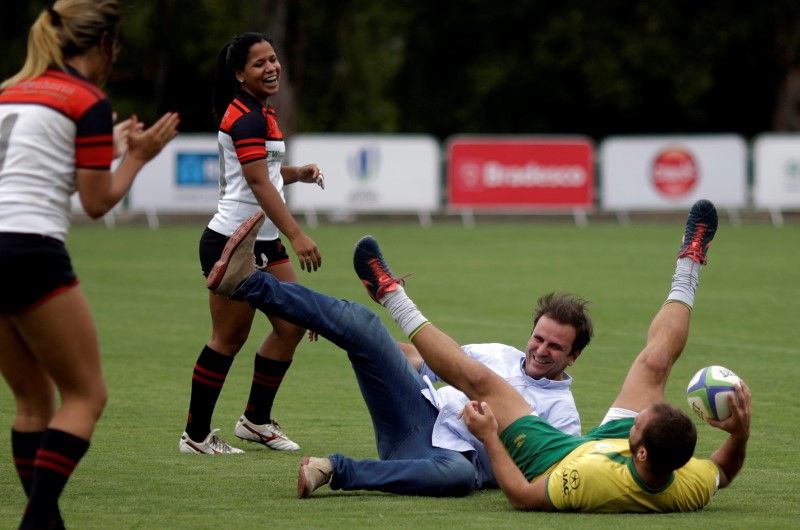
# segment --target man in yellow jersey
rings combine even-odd
[[[732,416],[724,421],[706,421],[730,435],[706,461],[693,457],[697,433],[692,419],[675,407],[663,402],[664,387],[671,369],[686,344],[700,267],[706,263],[706,255],[717,228],[717,214],[713,203],[701,199],[690,210],[669,295],[649,327],[646,345],[634,361],[619,393],[600,426],[581,436],[565,435],[542,420],[508,383],[482,364],[467,357],[455,341],[429,323],[406,294],[400,280],[392,275],[375,240],[367,235],[356,246],[353,265],[372,298],[387,308],[409,337],[430,368],[444,380],[467,394],[472,401],[463,410],[464,421],[486,448],[500,487],[517,510],[600,512],[670,512],[698,510],[707,504],[718,488],[726,487],[743,466],[749,433],[751,394],[743,381],[730,401]]]

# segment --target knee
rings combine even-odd
[[[230,356],[234,356],[241,350],[248,338],[249,332],[245,332],[243,333],[239,333],[226,335],[216,334],[211,339],[208,344],[211,349],[224,355]]]
[[[648,374],[649,378],[654,381],[666,381],[669,375],[673,363],[670,355],[666,352],[660,352],[649,350],[639,356],[637,363],[642,371]]]
[[[92,391],[87,400],[87,406],[90,410],[90,413],[98,420],[102,414],[106,406],[109,397],[108,390],[104,382],[100,382]]]
[[[16,404],[16,413],[14,421],[15,428],[25,431],[43,431],[49,423],[55,412],[56,404],[55,395],[51,388],[45,385],[45,390],[39,394],[23,395],[15,394]]]
[[[98,406],[96,412],[98,420],[104,410],[108,401],[108,391],[104,386],[104,390],[102,394],[98,396],[99,398],[98,403],[97,401]]]
[[[293,359],[297,346],[301,342],[306,330],[284,321],[281,321],[273,326],[273,329],[266,338],[259,349],[260,354],[265,355],[274,360],[289,361]]]
[[[346,336],[353,335],[348,331],[356,329],[360,331],[361,338],[371,338],[380,334],[379,330],[385,327],[378,316],[368,308],[360,303],[343,300],[341,305],[337,306],[337,311],[333,314],[328,315],[331,322],[331,327]]]
[[[301,341],[306,331],[304,328],[295,325],[284,321],[280,321],[282,322],[274,324],[272,334],[276,341],[288,347],[294,347]]]
[[[468,494],[475,489],[476,470],[470,461],[461,454],[457,454],[443,459],[437,459],[437,466],[440,471],[441,482],[439,488],[438,496],[460,497]]]
[[[363,327],[371,327],[380,324],[380,318],[371,310],[362,304],[353,302],[347,304],[347,309],[353,322],[357,323]]]
[[[105,384],[103,380],[67,389],[61,389],[62,409],[66,408],[78,414],[83,418],[93,420],[95,423],[101,416],[107,403],[109,395]]]

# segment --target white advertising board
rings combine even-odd
[[[758,208],[783,210],[790,209],[800,209],[800,134],[761,134],[753,141],[753,167],[754,171],[753,194],[754,207]]]
[[[219,194],[219,157],[216,134],[190,134],[182,133],[165,146],[161,153],[144,167],[135,180],[129,195],[129,209],[134,212],[197,213],[215,213]]]
[[[719,208],[738,209],[747,206],[747,144],[739,135],[688,135],[684,136],[613,136],[604,140],[600,147],[600,205],[607,210],[682,210],[688,208],[698,199],[705,198],[713,201]]]
[[[301,134],[293,137],[287,143],[289,165],[317,164],[325,176],[325,190],[313,185],[295,184],[284,188],[290,210],[311,212],[433,212],[440,208],[441,149],[438,140],[426,135],[393,135]]]

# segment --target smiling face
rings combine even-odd
[[[250,47],[246,63],[244,69],[235,71],[236,78],[241,84],[241,88],[264,103],[269,97],[278,93],[281,67],[276,54],[271,44],[267,41],[260,41]]]
[[[526,347],[525,373],[536,380],[545,377],[552,380],[561,380],[565,369],[574,363],[580,352],[570,353],[576,336],[575,328],[570,325],[562,324],[545,315],[538,320]]]

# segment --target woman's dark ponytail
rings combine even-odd
[[[250,48],[255,44],[266,40],[272,45],[272,41],[265,33],[253,32],[248,32],[237,36],[229,43],[224,46],[220,52],[217,60],[212,95],[212,109],[216,123],[220,123],[228,106],[233,99],[239,83],[235,76],[235,72],[245,68]]]

